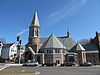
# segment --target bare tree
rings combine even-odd
[[[0,40],[4,45],[6,42],[7,41],[3,38],[0,38]]]
[[[84,44],[90,43],[90,39],[84,39],[77,41],[82,45],[86,45]]]

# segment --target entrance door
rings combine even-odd
[[[41,60],[40,56],[37,56],[37,59],[38,63],[42,63],[39,61]]]
[[[69,57],[69,62],[75,62],[75,58],[73,57]]]
[[[33,56],[31,52],[29,51],[25,53],[25,62],[27,62],[29,60],[33,60]]]
[[[60,64],[60,60],[56,60],[56,63],[59,64]]]

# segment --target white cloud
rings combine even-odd
[[[85,5],[88,0],[72,0],[68,5],[63,8],[62,8],[57,11],[52,13],[49,17],[49,18],[53,19],[52,23],[49,24],[51,24],[55,23],[64,18],[70,15],[74,15],[79,9]]]
[[[68,4],[68,5],[63,8],[59,9],[58,11],[54,12],[49,16],[52,17],[53,17],[58,15],[65,11],[67,10],[65,9],[68,9],[74,4],[75,0],[74,0],[72,1]]]
[[[23,34],[29,30],[30,29],[24,29],[24,30],[18,33],[17,36],[19,36]]]

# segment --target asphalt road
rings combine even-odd
[[[32,69],[40,72],[40,75],[100,75],[100,67],[20,67],[21,68]],[[18,68],[19,68],[19,67],[15,67]]]

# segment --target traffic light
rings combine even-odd
[[[17,40],[18,42],[20,37],[18,36],[17,36]]]
[[[19,43],[21,45],[22,40],[20,40]]]

